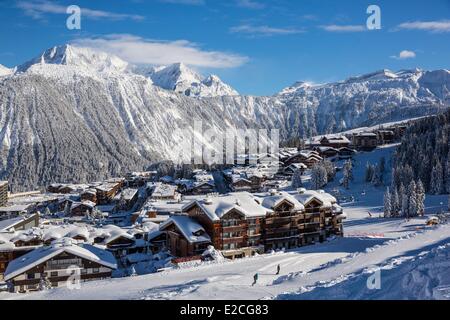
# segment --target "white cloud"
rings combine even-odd
[[[302,33],[305,31],[301,30],[292,28],[277,28],[266,26],[239,25],[241,26],[239,26],[234,27],[230,28],[230,32],[235,33],[241,33],[253,35],[267,36],[278,35],[286,35]]]
[[[400,52],[398,56],[392,56],[390,57],[396,59],[401,60],[414,58],[416,57],[416,53],[413,51],[408,50],[404,50]]]
[[[20,9],[22,9],[25,14],[35,19],[41,19],[47,14],[62,14],[66,15],[67,6],[61,5],[47,1],[43,0],[41,1],[17,1],[16,6]],[[138,20],[142,20],[145,18],[143,16],[139,15],[116,13],[106,11],[89,9],[90,8],[81,8],[81,16],[93,19],[126,20],[124,19]]]
[[[406,22],[401,24],[397,27],[398,29],[413,30],[421,30],[435,32],[450,32],[450,20],[441,20],[439,21],[424,21]]]
[[[74,45],[93,48],[114,54],[127,61],[136,64],[142,64],[163,65],[181,62],[194,67],[225,68],[231,68],[240,66],[248,61],[248,57],[242,56],[237,54],[215,51],[207,51],[203,50],[196,44],[185,40],[171,41],[161,41],[143,38],[128,34],[113,34],[98,38],[86,38],[73,41]]]
[[[325,26],[320,26],[320,28],[326,31],[331,32],[360,32],[367,31],[367,29],[365,26],[361,25],[323,25]]]
[[[262,3],[254,0],[236,0],[236,3],[238,7],[246,8],[251,9],[261,9],[265,8],[265,4]]]

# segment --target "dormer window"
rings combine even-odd
[[[201,229],[198,230],[192,233],[193,235],[198,237],[204,235],[205,233],[205,231]]]

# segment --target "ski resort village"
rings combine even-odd
[[[51,183],[37,190],[12,192],[8,181],[0,182],[0,299],[321,299],[450,298],[450,235],[448,193],[450,189],[450,166],[448,132],[450,117],[448,113],[360,128],[337,134],[316,136],[309,139],[291,139],[284,142],[277,154],[237,155],[234,165],[176,165],[170,162],[159,162],[147,170],[91,182]]]

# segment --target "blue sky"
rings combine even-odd
[[[134,63],[163,64],[180,61],[187,63],[202,73],[215,73],[243,94],[270,95],[297,81],[307,81],[317,83],[336,81],[355,75],[386,68],[394,70],[419,67],[425,69],[450,68],[450,0],[407,1],[317,0],[226,0],[109,0],[81,1],[7,0],[0,3],[0,63],[9,67],[22,63],[39,54],[47,48],[69,42],[94,47],[114,53]],[[72,3],[81,7],[81,30],[69,30],[66,26],[66,7]],[[374,4],[381,8],[381,30],[370,30],[366,29],[367,7]]]

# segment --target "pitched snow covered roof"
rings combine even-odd
[[[179,216],[175,215],[170,218],[164,222],[160,226],[160,230],[164,230],[173,223],[180,231],[187,240],[191,243],[210,242],[211,240],[209,236],[206,232],[203,227],[190,217],[186,216]]]
[[[17,217],[0,221],[0,232],[5,231],[7,231],[26,219],[25,217],[19,216],[21,217]]]
[[[238,192],[236,193],[231,193],[227,195],[215,197],[209,197],[203,200],[196,200],[182,208],[184,212],[195,204],[197,204],[208,217],[213,221],[218,221],[226,214],[232,210],[235,210],[239,212],[247,218],[256,217],[262,217],[272,211],[258,204],[254,196],[247,192]]]
[[[261,205],[269,209],[275,209],[278,205],[284,201],[287,201],[293,205],[295,210],[301,211],[305,209],[304,205],[298,201],[295,197],[286,192],[278,192],[277,194],[269,196],[266,196],[262,198]]]
[[[133,199],[138,192],[138,189],[130,188],[128,188],[123,190],[118,194],[116,195],[114,199],[116,200],[120,200],[123,197],[124,200],[129,201]]]
[[[160,183],[156,183],[152,195],[152,197],[171,197],[175,195],[177,187],[173,185],[171,185]]]
[[[99,237],[104,238],[103,242],[102,243],[106,245],[121,237],[128,238],[126,239],[134,240],[134,237],[127,232],[127,230],[126,230],[114,225],[107,225],[102,228],[96,229],[91,235],[92,238]]]
[[[50,246],[40,247],[10,262],[5,272],[5,281],[10,280],[19,275],[39,265],[64,252],[71,254],[84,259],[92,261],[112,269],[117,269],[117,264],[115,258],[110,252],[87,244],[77,245],[70,239],[64,238]]]
[[[320,190],[321,191],[311,190],[305,190],[304,192],[298,193],[293,194],[294,197],[304,205],[306,206],[311,200],[316,199],[320,201],[324,207],[332,207],[333,204],[337,202],[336,198],[331,195]]]

